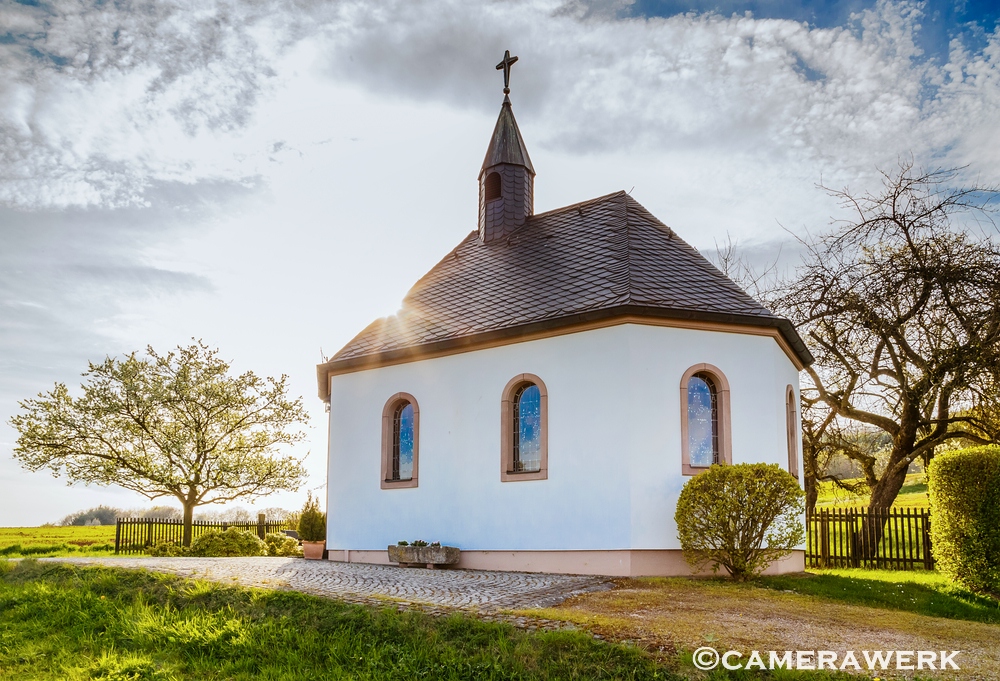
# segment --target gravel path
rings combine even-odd
[[[359,603],[394,604],[402,608],[414,608],[442,614],[455,610],[472,611],[484,616],[505,610],[550,607],[578,594],[609,589],[614,585],[603,577],[468,570],[431,570],[380,565],[306,560],[299,558],[124,558],[63,558],[41,559],[79,564],[149,570],[243,586],[292,590]]]

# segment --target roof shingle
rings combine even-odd
[[[590,313],[624,313],[709,320],[777,328],[805,365],[813,359],[790,323],[764,308],[626,193],[620,192],[530,217],[525,225],[505,240],[483,245],[473,231],[410,289],[398,314],[374,321],[338,352],[325,367],[351,360],[504,330],[515,333],[518,328],[543,322],[571,324]]]

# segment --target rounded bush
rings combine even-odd
[[[320,508],[318,499],[313,497],[310,491],[307,498],[307,501],[300,514],[297,529],[299,537],[302,541],[324,541],[326,538],[326,519],[325,515]]]
[[[268,554],[267,545],[256,534],[240,530],[236,528],[231,528],[223,532],[219,530],[209,530],[192,542],[188,555],[200,557],[229,557],[252,556],[264,556]]]
[[[265,542],[269,556],[291,557],[296,556],[301,556],[302,552],[297,540],[282,533],[268,533],[265,537]]]
[[[928,468],[928,480],[931,509],[931,548],[937,569],[969,589],[977,592],[996,594],[1000,593],[1000,446],[985,446],[945,452],[935,455]]]
[[[176,542],[170,541],[165,541],[147,549],[147,554],[154,557],[179,557],[188,555],[189,549]]]
[[[743,581],[757,575],[773,562],[787,555],[804,542],[805,534],[802,519],[804,511],[804,494],[795,478],[775,464],[714,465],[688,481],[681,492],[675,514],[678,536],[686,560],[697,571],[710,564],[713,573],[723,566],[734,580]]]

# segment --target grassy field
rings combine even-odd
[[[74,555],[95,556],[114,555],[115,526],[47,526],[45,527],[11,528],[0,528],[0,557],[49,556],[70,556]]]
[[[867,506],[870,496],[866,493],[856,495],[837,487],[832,482],[821,482],[817,499],[817,508],[839,508],[863,506]],[[894,507],[903,508],[929,508],[929,502],[925,477],[923,473],[914,473],[907,476],[906,481],[894,503]]]

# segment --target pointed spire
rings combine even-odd
[[[496,69],[504,72],[504,99],[479,177],[479,239],[484,244],[500,242],[524,224],[533,213],[534,171],[527,150],[513,114],[509,94],[510,66],[517,61],[517,57],[511,57],[508,49]]]
[[[481,171],[481,175],[487,168],[501,164],[507,164],[524,166],[531,174],[535,174],[529,155],[513,114],[510,99],[505,95],[503,103],[486,155]]]

